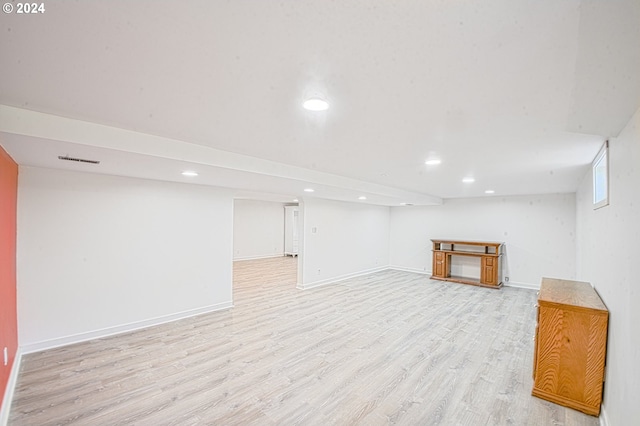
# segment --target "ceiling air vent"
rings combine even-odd
[[[84,163],[94,164],[98,164],[101,162],[96,160],[91,160],[66,156],[58,156],[58,159],[68,161],[72,161]]]

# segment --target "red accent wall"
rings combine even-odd
[[[17,331],[16,288],[16,225],[18,166],[0,145],[0,404],[4,395],[14,361],[18,346]],[[6,346],[8,350],[8,363],[5,367],[3,351]]]

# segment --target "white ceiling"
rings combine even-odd
[[[495,189],[495,195],[574,192],[604,140],[616,136],[640,104],[640,3],[636,0],[587,1],[507,0],[486,2],[405,0],[283,1],[63,1],[45,2],[46,11],[39,15],[1,14],[0,19],[0,105],[0,142],[20,164],[231,187],[237,196],[289,201],[309,185],[317,189],[313,196],[354,201],[364,194],[372,204],[438,204],[441,198],[484,196],[485,189]],[[308,96],[323,96],[332,104],[328,112],[307,112],[300,105]],[[98,167],[59,161],[58,154],[101,159]],[[200,177],[188,180],[179,174],[184,168],[199,168]],[[443,159],[439,166],[428,167],[423,162],[432,155]],[[461,178],[473,175],[477,182],[463,185]]]

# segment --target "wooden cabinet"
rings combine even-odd
[[[447,267],[446,260],[447,262],[447,257],[444,252],[438,252],[434,251],[433,268],[433,276],[439,278],[445,278],[446,276]]]
[[[440,240],[432,239],[433,247],[432,279],[451,281],[468,284],[478,285],[493,288],[498,288],[502,286],[501,269],[501,259],[503,251],[503,243],[499,242],[489,242],[446,240]],[[480,268],[479,277],[451,275],[452,256],[465,256],[479,259],[480,263]]]
[[[590,283],[556,279],[543,278],[538,300],[538,322],[536,328],[533,375],[534,382],[532,395],[596,416],[599,416],[604,379],[608,318],[608,310]]]
[[[497,285],[498,274],[497,273],[497,258],[492,256],[481,256],[481,283],[489,285]]]

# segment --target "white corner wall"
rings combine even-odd
[[[577,193],[577,275],[579,280],[588,281],[595,287],[610,312],[609,320],[606,375],[602,415],[607,425],[624,425],[635,424],[640,418],[640,348],[640,283],[640,108],[617,138],[609,141],[609,205],[594,211],[592,204],[592,172],[587,173]]]
[[[457,199],[447,199],[441,206],[409,207],[392,207],[390,215],[390,267],[431,274],[432,267],[431,238],[506,242],[503,275],[509,277],[509,282],[504,284],[532,288],[539,288],[542,276],[575,279],[575,194],[570,194],[538,195]]]
[[[231,194],[209,187],[37,168],[21,167],[19,172],[18,209],[17,275],[19,343],[25,353],[151,325],[186,316],[232,306],[232,237],[233,203]]]
[[[362,204],[314,199],[305,199],[301,206],[302,229],[300,241],[303,247],[300,258],[299,288],[309,288],[325,284],[349,277],[384,269],[388,266],[389,252],[389,208]]]
[[[233,260],[243,260],[273,257],[284,255],[284,203],[249,200],[234,200],[233,246]]]

